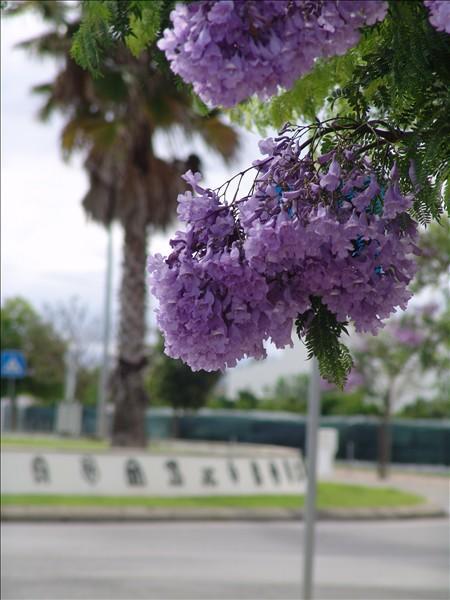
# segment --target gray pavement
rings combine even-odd
[[[437,507],[443,509],[446,513],[450,513],[450,470],[448,476],[443,475],[435,475],[418,471],[400,471],[392,468],[390,472],[389,477],[384,480],[380,480],[377,476],[375,465],[370,467],[352,466],[341,462],[335,469],[331,480],[341,483],[373,486],[380,487],[392,487],[417,494],[425,497],[427,501]]]
[[[301,598],[301,579],[303,524],[290,522],[160,523],[9,523],[2,526],[2,599],[57,600],[71,599],[120,600],[130,599],[173,600],[229,599],[276,600]],[[382,599],[434,600],[449,598],[449,525],[447,519],[367,522],[321,522],[318,526],[316,577],[316,599],[355,599],[359,600]]]

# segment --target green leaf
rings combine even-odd
[[[159,31],[163,6],[163,0],[152,0],[154,1],[144,3],[140,16],[132,14],[130,17],[130,33],[125,39],[126,45],[134,56],[138,57],[145,48],[150,44],[156,40]]]
[[[97,77],[101,75],[101,66],[105,52],[111,43],[111,39],[109,27],[112,17],[112,13],[108,4],[101,1],[83,2],[83,18],[79,28],[74,35],[70,53],[73,59],[83,68],[89,70],[92,75]]]
[[[336,317],[322,302],[319,297],[311,297],[312,308],[299,316],[296,321],[296,329],[300,339],[304,340],[308,353],[308,360],[315,356],[318,360],[320,374],[322,378],[342,389],[346,383],[347,377],[353,365],[353,361],[349,349],[339,340],[342,333],[348,334],[347,329],[348,323],[337,321]]]

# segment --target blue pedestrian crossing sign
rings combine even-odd
[[[17,379],[24,378],[27,374],[27,366],[25,356],[21,351],[13,350],[5,350],[1,352],[0,367],[0,374],[1,378]]]

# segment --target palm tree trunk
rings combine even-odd
[[[112,379],[112,393],[115,409],[112,431],[112,446],[145,447],[147,442],[146,425],[145,420],[149,399],[144,387],[143,375],[147,362],[144,343],[145,339],[146,291],[145,275],[146,253],[146,224],[144,219],[125,228],[123,268],[120,297],[120,315],[118,349],[118,361]]]
[[[391,456],[391,433],[390,429],[391,409],[392,401],[391,403],[392,385],[390,385],[384,398],[383,407],[383,411],[379,428],[378,445],[378,475],[381,480],[387,478]]]

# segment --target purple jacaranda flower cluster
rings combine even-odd
[[[359,388],[364,386],[365,381],[364,377],[356,368],[352,368],[348,375],[348,377],[342,391],[349,393],[353,392]],[[337,389],[335,384],[324,379],[320,379],[320,389],[325,392],[328,391],[334,391]]]
[[[184,178],[192,187],[195,196],[190,192],[180,195],[178,213],[180,220],[186,224],[186,231],[177,233],[171,241],[172,252],[165,260],[160,254],[150,258],[149,267],[152,293],[160,300],[157,312],[158,325],[164,333],[166,354],[174,358],[180,358],[190,365],[193,370],[215,370],[233,366],[244,356],[263,358],[266,354],[263,344],[263,340],[276,335],[277,328],[288,318],[281,313],[276,319],[277,306],[268,300],[268,287],[265,277],[250,267],[244,256],[242,232],[230,206],[221,203],[216,193],[199,187],[199,174],[188,172]]]
[[[429,10],[429,20],[430,22],[436,30],[445,32],[450,34],[450,4],[449,0],[425,0],[424,4]]]
[[[416,225],[405,211],[411,206],[412,196],[401,193],[397,166],[384,178],[375,172],[360,147],[337,148],[315,159],[312,154],[302,155],[303,144],[296,137],[282,134],[278,138],[261,141],[260,148],[265,157],[253,163],[257,173],[250,193],[228,204],[220,192],[202,188],[199,183],[200,175],[189,172],[184,177],[193,190],[179,196],[179,217],[186,227],[171,240],[172,252],[167,258],[157,255],[149,260],[151,290],[160,303],[157,312],[158,323],[164,334],[167,355],[184,360],[193,369],[213,370],[233,366],[243,357],[264,358],[264,341],[271,340],[279,349],[292,344],[292,329],[296,317],[311,310],[313,300],[318,298],[336,317],[339,322],[350,321],[358,331],[376,332],[385,318],[399,307],[405,308],[410,296],[407,286],[416,271],[412,255],[415,251]]]
[[[193,86],[200,98],[209,105],[231,107],[255,93],[263,98],[275,94],[279,86],[290,88],[297,78],[312,69],[315,59],[344,53],[358,42],[360,36],[359,29],[366,25],[372,25],[386,16],[388,2],[376,0],[221,0],[201,0],[185,4],[179,4],[171,14],[173,29],[166,29],[158,45],[165,53],[173,71]]]
[[[261,147],[272,159],[261,166],[255,193],[242,207],[242,222],[246,231],[245,254],[250,266],[266,276],[274,294],[279,294],[291,312],[296,304],[300,314],[311,296],[319,297],[341,323],[350,320],[358,331],[376,332],[383,320],[399,306],[404,308],[410,296],[407,285],[415,273],[415,263],[411,255],[415,250],[416,225],[405,212],[411,205],[412,197],[401,194],[397,166],[393,168],[387,181],[380,181],[367,159],[358,157],[358,148],[330,152],[318,158],[318,164],[309,156],[300,159],[298,142],[282,136],[277,141],[266,140]]]
[[[420,346],[426,337],[423,333],[412,327],[403,326],[399,325],[399,326],[393,329],[392,333],[395,339],[402,344],[409,347],[414,348]]]

